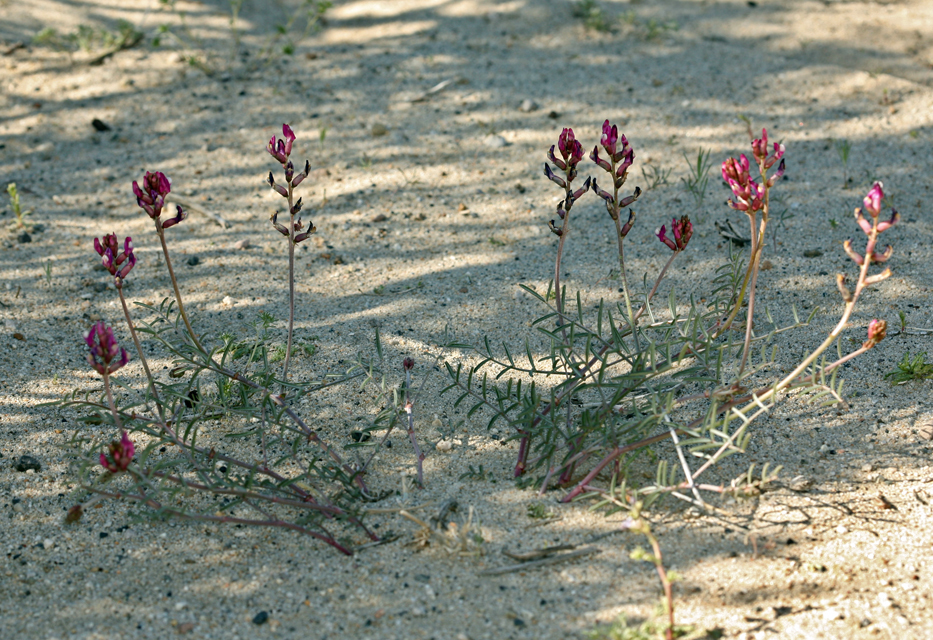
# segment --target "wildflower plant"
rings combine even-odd
[[[609,174],[613,190],[603,189],[600,177],[588,183],[602,200],[613,223],[623,287],[622,302],[600,301],[594,312],[560,285],[561,261],[570,244],[572,205],[586,194],[585,185],[575,191],[571,183],[586,170],[574,131],[565,128],[547,157],[558,169],[545,164],[545,175],[565,192],[549,227],[558,236],[555,258],[554,296],[524,288],[548,310],[534,321],[539,341],[526,340],[522,359],[507,345],[495,350],[489,342],[472,348],[481,360],[475,367],[447,364],[450,383],[444,391],[457,393],[456,404],[467,403],[471,413],[488,411],[490,426],[503,421],[519,444],[513,476],[543,493],[553,487],[563,488],[562,502],[589,496],[601,506],[627,509],[640,502],[645,508],[661,495],[672,495],[704,509],[708,505],[702,493],[735,494],[773,478],[773,473],[729,486],[701,483],[701,477],[726,456],[744,451],[751,437],[750,423],[768,413],[787,392],[797,388],[826,403],[843,403],[835,373],[838,366],[876,346],[885,334],[885,321],[873,319],[864,346],[843,356],[839,340],[864,290],[890,276],[888,268],[872,275],[870,267],[890,259],[891,249],[877,250],[878,237],[897,222],[898,214],[879,219],[883,185],[876,183],[865,198],[864,209],[856,209],[856,222],[868,238],[863,253],[856,252],[851,241],[844,246],[859,270],[852,290],[845,275],[836,276],[844,307],[840,320],[826,338],[784,376],[766,383],[761,379],[775,356],[763,349],[776,335],[809,323],[794,312],[794,323],[780,328],[766,313],[767,323],[755,315],[756,288],[771,214],[770,195],[785,170],[785,146],[769,142],[766,131],[752,142],[751,158],[743,154],[722,163],[722,175],[733,195],[728,207],[746,215],[751,231],[751,249],[746,261],[732,249],[703,302],[680,300],[672,290],[665,308],[654,303],[659,286],[676,259],[689,248],[694,226],[688,215],[677,216],[657,230],[658,241],[672,252],[650,288],[632,290],[625,277],[624,240],[636,221],[636,212],[621,213],[642,194],[637,187],[629,196],[619,193],[635,155],[629,142],[609,121],[603,124],[600,143],[589,156],[598,169]],[[655,482],[645,486],[633,485],[626,470],[641,453],[670,447],[675,462],[660,459]],[[840,357],[831,363],[822,356],[835,343]],[[761,357],[752,357],[752,346],[761,345]],[[695,469],[687,459],[699,460]]]
[[[118,344],[115,329],[100,321],[86,334],[87,362],[103,379],[103,399],[74,393],[56,404],[92,412],[89,422],[105,425],[103,435],[79,430],[71,443],[83,451],[77,471],[80,503],[70,508],[65,522],[78,522],[89,505],[107,498],[135,502],[137,515],[288,529],[316,538],[349,555],[357,543],[379,541],[379,537],[363,522],[365,501],[374,499],[364,477],[373,458],[346,458],[293,409],[298,398],[353,381],[374,386],[376,406],[387,406],[375,416],[369,428],[393,430],[404,413],[381,372],[383,350],[376,334],[376,360],[358,359],[347,372],[301,382],[287,379],[294,314],[294,246],[314,232],[313,224],[304,230],[298,215],[302,204],[292,193],[308,173],[296,174],[289,159],[296,135],[284,124],[284,139],[273,138],[266,150],[284,165],[285,184],[269,183],[289,201],[289,222],[283,225],[273,215],[272,226],[289,239],[289,342],[281,377],[275,374],[270,352],[272,316],[263,313],[247,335],[195,333],[192,316],[186,311],[171,260],[166,230],[186,220],[185,210],[178,206],[173,218],[164,217],[172,182],[163,172],[148,172],[131,186],[138,205],[154,223],[175,295],[156,306],[137,304],[146,318],[134,322],[124,294],[124,284],[138,262],[133,239],[109,234],[94,240],[94,250],[111,276],[123,309],[125,321],[145,373],[146,385],[142,390],[113,376],[130,362],[128,352]],[[174,363],[165,376],[156,376],[149,366],[141,340],[157,343]],[[114,384],[123,390],[118,404],[112,389]],[[119,434],[115,440],[107,439],[110,429]]]

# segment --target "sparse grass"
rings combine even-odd
[[[925,359],[927,355],[925,352],[918,353],[911,359],[910,352],[906,352],[897,366],[897,369],[884,375],[885,379],[889,380],[895,385],[902,385],[912,381],[924,380],[933,378],[933,363],[927,363]]]

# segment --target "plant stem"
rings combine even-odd
[[[112,393],[111,387],[109,381],[109,374],[106,373],[102,374],[104,388],[106,393],[107,400],[114,419],[114,421],[118,429],[123,430],[123,425],[116,408]]]
[[[118,280],[117,288],[124,313],[126,321],[139,357],[148,381],[150,391],[155,401],[157,409],[160,418],[164,422],[163,408],[158,394],[156,390],[153,377],[150,370],[133,323],[130,314],[122,289],[122,281]]]
[[[423,467],[423,463],[425,456],[420,448],[415,435],[413,413],[413,404],[410,396],[411,378],[411,371],[405,370],[405,404],[404,409],[407,415],[407,431],[416,456],[417,479],[420,487],[424,489]]]
[[[292,179],[287,180],[288,190],[288,195],[287,199],[289,208],[290,220],[288,241],[289,247],[289,316],[286,351],[283,370],[283,381],[287,383],[288,377],[288,370],[292,348],[295,302],[294,266],[295,256],[295,216],[293,208],[293,190]]]
[[[184,308],[183,302],[172,265],[166,243],[163,229],[159,218],[155,218],[155,222],[157,232],[159,236],[166,264],[172,283],[178,308],[193,343],[199,350],[204,351],[190,323]]]

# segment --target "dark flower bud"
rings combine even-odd
[[[100,463],[106,469],[112,473],[116,473],[124,471],[129,467],[135,453],[135,448],[133,443],[124,430],[121,440],[111,442],[108,447],[110,455],[109,458],[105,453],[101,452],[100,457]]]
[[[551,220],[547,223],[550,229],[553,233],[559,237],[563,235],[563,231],[555,225],[555,220]]]
[[[544,166],[544,171],[547,178],[562,188],[567,189],[567,184],[565,180],[555,174],[546,162]]]
[[[291,209],[291,214],[294,215],[298,213],[301,210],[302,206],[302,200],[300,197]]]
[[[630,208],[628,221],[621,227],[620,232],[620,236],[624,238],[628,234],[632,227],[634,223],[636,216],[634,212]]]
[[[619,208],[627,207],[636,201],[642,193],[639,187],[636,186],[635,190],[632,195],[626,197],[622,199],[619,203]]]
[[[110,375],[124,366],[128,361],[128,355],[125,349],[118,345],[112,328],[106,325],[102,320],[93,325],[85,337],[85,341],[89,349],[87,360],[91,367],[101,375]]]
[[[566,171],[567,167],[566,163],[561,159],[556,157],[554,153],[555,146],[553,144],[548,151],[547,154],[548,159],[557,166],[561,171]]]
[[[415,363],[414,359],[410,357],[406,357],[403,361],[403,369],[406,371],[411,371],[413,368]]]
[[[291,183],[294,176],[294,166],[292,162],[288,161],[284,168],[285,177],[287,183]]]
[[[180,205],[176,205],[176,216],[162,223],[162,228],[164,229],[169,228],[181,222],[187,218],[187,214]]]

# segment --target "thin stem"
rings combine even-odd
[[[117,288],[124,313],[126,321],[139,357],[148,381],[150,391],[155,401],[160,418],[164,421],[163,408],[154,384],[154,380],[150,370],[133,323],[130,314],[122,289],[122,280],[118,283]]]
[[[292,347],[295,304],[295,283],[294,274],[295,252],[295,216],[293,206],[293,190],[292,179],[287,180],[288,190],[288,201],[290,220],[288,241],[289,247],[289,316],[286,351],[283,372],[283,381],[287,383],[288,377],[288,371]]]
[[[406,369],[405,374],[405,404],[404,409],[407,415],[407,431],[416,456],[417,479],[420,487],[424,489],[423,467],[423,463],[425,456],[421,450],[416,438],[414,428],[413,405],[410,394],[411,382],[411,374],[410,370]]]
[[[155,218],[155,222],[157,232],[159,236],[164,256],[174,290],[176,300],[180,313],[188,331],[190,337],[194,344],[199,350],[204,351],[190,323],[184,308],[183,302],[172,265],[166,243],[163,229],[159,218]]]
[[[102,374],[103,382],[109,407],[112,413],[116,425],[119,430],[123,431],[123,425],[118,413],[115,405],[109,380],[109,374],[106,373]]]

